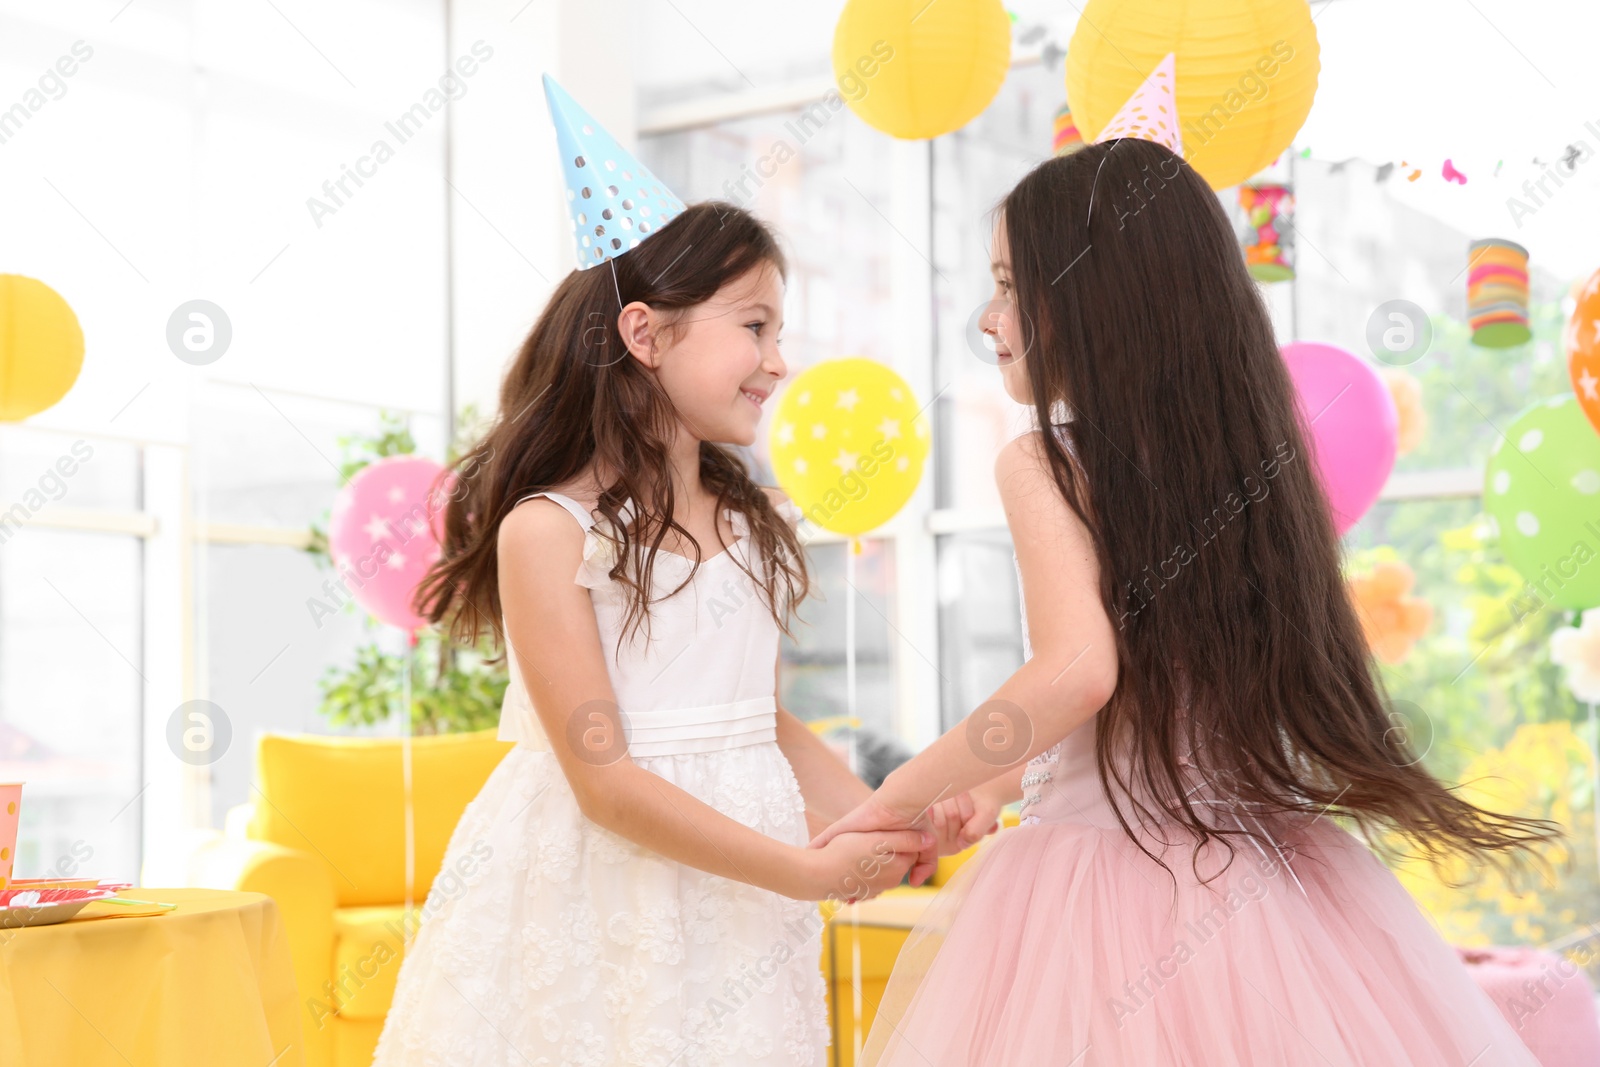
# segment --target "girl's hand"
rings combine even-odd
[[[813,849],[823,848],[835,837],[841,834],[888,830],[908,830],[914,827],[918,815],[909,816],[889,809],[878,800],[877,794],[873,794],[812,839],[808,846]]]
[[[883,804],[875,793],[812,840],[810,848],[825,848],[838,834],[886,830],[918,829],[927,830],[931,825],[925,811],[912,814],[896,811]],[[920,848],[910,868],[910,885],[917,886],[923,884],[937,869],[937,839],[930,835],[928,844]]]
[[[951,855],[963,851],[998,829],[998,816],[1002,804],[985,790],[976,789],[970,792],[939,802],[929,810],[936,841],[937,856]]]
[[[804,899],[838,899],[850,903],[871,898],[901,882],[917,856],[934,845],[933,835],[925,831],[896,830],[888,831],[835,833],[822,848],[808,849],[802,854],[811,870],[812,886]]]

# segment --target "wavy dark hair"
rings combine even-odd
[[[446,625],[452,640],[471,645],[487,632],[504,642],[496,547],[499,524],[519,500],[532,493],[565,485],[593,466],[614,475],[595,505],[618,548],[611,576],[629,589],[630,603],[619,640],[643,627],[648,641],[656,551],[671,530],[692,547],[693,570],[667,597],[686,586],[703,561],[700,543],[677,520],[668,448],[681,426],[671,402],[649,371],[628,353],[617,325],[621,307],[636,300],[667,313],[667,332],[680,328],[688,312],[730,284],[765,266],[786,274],[786,261],[771,231],[753,215],[728,203],[706,202],[689,207],[640,244],[608,263],[571,273],[557,286],[502,382],[496,419],[483,438],[453,466],[456,482],[445,510],[442,555],[421,581],[413,604],[430,622]],[[717,515],[727,507],[746,515],[759,572],[736,560],[782,630],[809,587],[803,553],[793,526],[783,519],[732,448],[703,440],[699,449],[701,479],[717,498]]]
[[[1000,203],[1036,420],[1066,436],[1040,435],[1054,483],[1092,535],[1101,565],[1101,600],[1114,627],[1120,670],[1115,692],[1098,716],[1097,765],[1123,830],[1137,842],[1121,797],[1143,827],[1174,821],[1205,842],[1266,834],[1222,825],[1185,791],[1184,757],[1238,808],[1269,820],[1293,813],[1344,816],[1378,849],[1393,856],[1407,840],[1437,866],[1448,856],[1500,855],[1520,866],[1535,844],[1560,835],[1555,823],[1480,810],[1430,775],[1393,717],[1342,575],[1340,541],[1313,469],[1305,425],[1265,306],[1215,191],[1175,154],[1152,142],[1124,138],[1037,165]]]

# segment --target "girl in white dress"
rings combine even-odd
[[[807,586],[793,503],[754,484],[726,443],[749,445],[784,364],[778,350],[784,262],[771,234],[749,214],[726,204],[687,207],[630,251],[565,278],[504,379],[496,425],[457,467],[442,556],[419,590],[418,605],[463,642],[490,628],[505,644],[510,677],[498,735],[516,744],[463,813],[441,868],[472,871],[452,896],[438,887],[407,953],[374,1062],[380,1067],[822,1066],[828,1044],[816,899],[867,897],[899,882],[932,835],[912,830],[842,836],[826,849],[806,850],[808,838],[870,794],[810,730],[776,703],[779,632]]]

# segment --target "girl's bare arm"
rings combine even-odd
[[[596,823],[667,858],[694,868],[801,899],[862,895],[860,885],[879,891],[878,880],[897,884],[907,862],[870,862],[872,854],[916,852],[923,844],[917,833],[885,834],[859,839],[831,858],[816,862],[800,848],[780,842],[732,819],[628,758],[618,709],[602,655],[599,631],[587,589],[573,582],[582,560],[583,533],[559,505],[549,500],[533,500],[514,509],[501,524],[498,536],[499,583],[510,655],[515,655],[532,703],[583,814]]]
[[[869,797],[872,792],[808,726],[780,705],[777,714],[777,743],[791,765],[805,801],[809,832],[814,835]]]

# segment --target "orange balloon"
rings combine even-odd
[[[1600,433],[1600,271],[1596,271],[1577,294],[1577,305],[1568,326],[1566,341],[1570,375],[1577,400],[1589,423]]]

